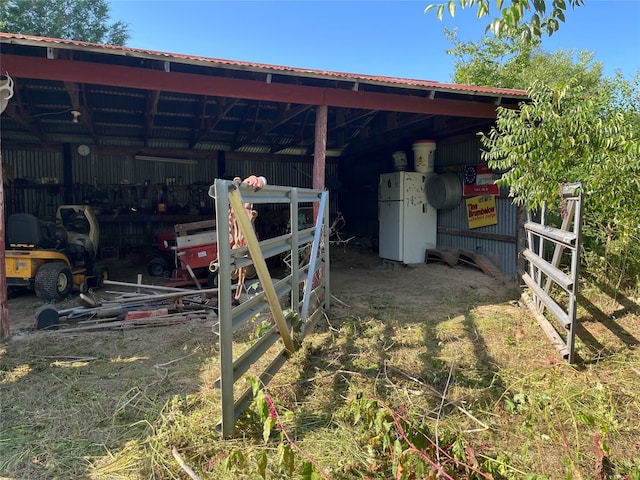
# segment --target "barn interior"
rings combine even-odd
[[[0,33],[0,70],[14,81],[14,93],[0,119],[5,215],[29,213],[52,219],[61,204],[91,205],[101,228],[100,257],[145,257],[158,244],[158,236],[176,224],[210,219],[215,213],[208,190],[214,179],[264,175],[270,184],[329,189],[331,218],[343,214],[346,230],[368,248],[377,249],[379,227],[377,193],[380,175],[395,170],[393,152],[406,152],[409,170],[413,170],[413,142],[427,138],[436,142],[435,172],[453,172],[462,179],[465,164],[480,163],[479,131],[486,131],[494,124],[498,107],[515,108],[526,96],[522,91],[448,84],[429,81],[302,69],[54,39]],[[509,251],[494,254],[509,257],[502,269],[509,271],[515,239],[513,214],[490,232],[471,232],[457,215],[448,226],[438,219],[438,241],[454,245],[456,237],[490,253],[492,242],[508,243]],[[262,211],[255,225],[262,238],[273,235],[286,228],[287,217],[276,211]]]

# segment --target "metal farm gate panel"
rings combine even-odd
[[[565,360],[574,364],[574,346],[579,275],[582,214],[581,184],[575,183],[562,186],[563,209],[562,214],[562,227],[556,228],[545,224],[546,214],[546,207],[543,208],[540,222],[527,221],[524,226],[527,237],[528,247],[521,253],[529,266],[529,272],[522,272],[522,278],[533,294],[533,299],[528,303],[542,329]],[[553,243],[553,255],[550,261],[546,260],[545,249],[547,242]],[[569,250],[570,260],[567,265],[562,266],[562,257],[565,250]],[[548,316],[543,315],[546,309]]]
[[[280,338],[284,346],[259,377],[261,382],[266,385],[294,351],[307,333],[330,306],[329,275],[329,222],[328,191],[268,185],[258,192],[231,181],[216,179],[208,194],[215,200],[216,216],[219,333],[220,337],[220,377],[214,384],[221,390],[222,416],[219,426],[224,437],[233,436],[235,422],[252,400],[252,392],[249,388],[236,400],[234,394],[234,385],[250,367],[260,359]],[[250,217],[252,204],[280,204],[288,207],[290,215],[289,228],[286,234],[258,241]],[[268,307],[274,320],[274,325],[239,356],[233,356],[233,333],[240,327]],[[240,304],[234,304],[234,293],[232,287],[232,274],[250,266],[254,267],[263,290]],[[271,278],[265,259],[285,254],[289,259],[290,272],[282,279],[275,281]],[[309,206],[318,212],[315,225],[305,229],[299,223],[300,207],[308,210]],[[243,237],[242,245],[236,245],[228,239],[239,231]]]

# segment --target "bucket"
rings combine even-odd
[[[462,184],[456,173],[445,173],[431,176],[428,180],[426,186],[427,199],[429,204],[436,209],[450,209],[456,207],[460,202],[462,198]]]
[[[406,171],[408,165],[406,153],[403,151],[396,151],[392,153],[394,169],[397,171]]]
[[[414,155],[414,164],[416,172],[426,173],[430,173],[434,171],[434,159],[436,147],[436,142],[433,140],[417,140],[412,144]]]

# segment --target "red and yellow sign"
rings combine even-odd
[[[466,199],[466,203],[469,229],[492,225],[498,224],[496,207],[495,196],[491,195],[479,195],[481,196],[471,197]]]

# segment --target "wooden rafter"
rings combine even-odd
[[[46,136],[38,124],[38,123],[33,120],[34,116],[30,115],[30,109],[24,105],[22,94],[23,92],[19,89],[15,89],[14,95],[10,102],[8,103],[4,114],[19,124],[24,128],[32,135],[36,137],[42,143],[46,143]]]
[[[158,105],[160,97],[161,92],[158,90],[152,90],[148,92],[147,96],[145,114],[144,145],[148,146],[150,137],[152,139],[152,132],[155,119],[158,112]]]
[[[207,116],[207,110],[208,98],[207,96],[203,96],[198,103],[198,111],[194,115],[193,126],[191,138],[189,144],[191,149],[194,149],[201,137],[206,128]]]
[[[446,134],[448,136],[464,133],[470,130],[474,131],[486,127],[486,122],[476,119],[466,119],[452,118],[446,120],[438,121],[436,127],[433,131],[433,135],[436,137]]]
[[[290,121],[302,113],[313,107],[309,105],[300,105],[292,109],[285,108],[285,111],[281,113],[278,119],[273,121],[262,124],[262,128],[251,136],[247,139],[246,143],[250,143],[255,140],[258,136],[264,136],[268,134],[278,127]]]
[[[259,129],[258,133],[258,126],[260,122],[260,110],[262,106],[260,100],[256,104],[256,108],[254,113],[254,117],[251,123],[251,126],[248,133],[247,142],[249,138],[255,138],[258,134],[262,135],[262,129]]]
[[[333,125],[328,125],[327,129],[328,133],[335,132],[334,134],[338,145],[345,145],[347,136],[345,127],[347,124],[347,112],[343,109],[337,109],[334,116],[334,120]]]
[[[304,133],[307,125],[309,124],[309,117],[313,115],[313,122],[315,125],[315,109],[313,110],[310,109],[305,112],[305,117],[303,121],[299,130],[299,134],[293,143],[303,146],[303,142],[305,137]],[[310,147],[306,145],[307,155],[309,152],[311,146],[312,149],[313,144],[312,143]],[[315,128],[314,131],[315,133]]]
[[[240,139],[242,133],[241,130],[243,124],[249,113],[250,106],[249,106],[248,102],[244,108],[244,111],[241,117],[242,121],[238,122],[237,127],[234,133],[234,137],[232,142],[231,151],[235,151],[242,146],[246,142],[241,142]]]
[[[64,85],[70,100],[71,109],[80,112],[80,116],[78,119],[78,123],[87,129],[94,142],[99,144],[98,136],[95,131],[91,110],[89,107],[85,89],[77,83],[66,81]]]
[[[18,109],[19,110],[24,113],[24,109],[19,108],[15,103],[9,103],[4,113],[6,116],[19,124],[32,135],[37,138],[43,143],[46,142],[46,136],[38,126],[32,121],[26,120],[27,117],[18,113]]]
[[[428,116],[413,114],[408,114],[410,115],[405,115],[398,119],[395,128],[400,129],[408,127],[417,123],[424,122],[429,119],[434,118],[433,114]]]
[[[346,113],[339,123],[337,120],[336,123],[330,126],[329,130],[334,130],[338,128],[342,128],[359,120],[366,117],[375,115],[379,111],[373,111],[367,110],[369,111],[359,111],[350,115]]]
[[[232,108],[237,105],[240,100],[221,97],[217,97],[216,100],[217,111],[216,116],[208,121],[206,126],[204,130],[198,134],[199,139],[203,135],[210,132],[214,131],[219,122],[223,120],[227,115]]]

